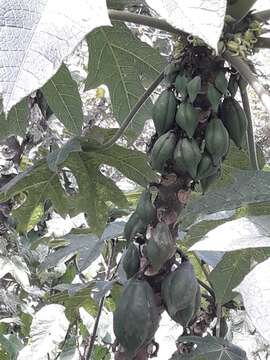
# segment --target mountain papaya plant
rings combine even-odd
[[[93,2],[85,0],[52,1],[30,0],[26,7],[13,0],[5,3],[0,26],[2,33],[0,85],[3,109],[0,115],[1,154],[0,203],[0,304],[0,359],[93,359],[144,360],[160,355],[155,336],[165,313],[180,327],[175,349],[166,349],[167,359],[248,359],[249,354],[231,341],[227,321],[233,311],[242,310],[248,314],[258,334],[270,345],[269,279],[270,275],[270,176],[266,169],[263,153],[255,141],[248,93],[252,88],[270,116],[270,94],[257,75],[252,55],[270,47],[269,38],[262,36],[269,31],[270,10],[258,11],[255,0],[186,1],[160,0],[113,0]],[[135,192],[122,191],[115,180],[117,171],[137,185]],[[146,120],[153,122],[145,151],[138,145]],[[78,76],[73,66],[79,59],[82,76]],[[118,123],[119,127],[111,128],[112,119]],[[88,67],[83,63],[88,52]],[[161,50],[165,38],[166,50]]]

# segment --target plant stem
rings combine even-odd
[[[254,138],[254,133],[253,129],[252,116],[249,101],[246,86],[240,81],[239,80],[239,85],[241,97],[242,98],[243,108],[248,122],[246,135],[250,162],[253,170],[259,170],[258,158],[257,157],[256,144]]]
[[[114,145],[114,144],[123,134],[126,129],[142,106],[152,93],[159,84],[160,84],[164,77],[164,73],[163,72],[158,75],[158,76],[144,93],[137,102],[131,110],[129,114],[128,114],[120,128],[118,130],[110,140],[102,145],[101,148],[103,150],[107,149]]]
[[[257,42],[255,43],[255,47],[258,48],[264,48],[269,49],[270,47],[270,38],[264,37],[259,37]]]
[[[221,321],[222,312],[222,308],[220,304],[216,304],[217,314],[216,332],[216,337],[220,337],[220,331],[221,333],[220,329],[221,331],[220,327]]]
[[[92,335],[90,336],[90,340],[88,345],[86,347],[84,353],[84,360],[88,360],[91,359],[91,355],[93,350],[96,338],[96,336],[103,307],[106,298],[106,294],[101,299],[99,304],[99,308],[97,316],[95,322]],[[108,266],[105,278],[105,280],[108,280],[110,276],[111,267],[115,249],[114,242],[111,242],[111,249],[108,262]]]
[[[211,288],[198,278],[197,279],[198,283],[214,298],[215,300],[215,295],[213,290]]]
[[[250,69],[246,62],[245,62],[238,56],[234,56],[227,50],[225,50],[225,51],[222,55],[224,59],[230,63],[240,74],[243,78],[254,90],[256,94],[257,94],[269,115],[270,115],[270,96],[263,86],[258,80],[256,76]]]
[[[265,10],[263,11],[254,13],[252,16],[257,20],[259,21],[266,22],[269,20],[270,20],[270,10]]]
[[[210,280],[209,279],[209,275],[202,263],[201,260],[198,255],[194,252],[193,253],[193,254],[201,268],[204,274],[206,279],[210,285],[211,286]]]
[[[136,14],[126,11],[113,10],[109,10],[108,12],[111,20],[115,20],[119,21],[130,22],[155,28],[160,30],[179,35],[183,34],[183,31],[180,30],[175,28],[168,23],[164,20],[161,19],[148,16]]]

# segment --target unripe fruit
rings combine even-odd
[[[150,161],[152,168],[162,173],[164,172],[168,161],[172,160],[173,156],[174,149],[177,141],[176,136],[174,132],[169,131],[158,138],[153,147],[150,156]]]
[[[152,232],[152,235],[148,241],[146,247],[146,253],[149,260],[154,271],[159,271],[166,261],[170,259],[174,254],[176,250],[176,246],[175,241],[171,233],[167,224],[163,223],[158,223]]]
[[[221,118],[225,127],[228,131],[230,138],[233,140],[237,147],[241,148],[246,134],[247,126],[247,119],[245,113],[240,105],[237,100],[231,97],[226,97],[221,106]]]
[[[199,116],[198,112],[190,103],[186,102],[182,103],[181,103],[177,110],[175,119],[178,126],[184,130],[187,134],[189,138],[192,138],[194,134],[198,124],[199,120]]]
[[[216,172],[217,171],[217,167],[213,165],[212,159],[211,158],[208,154],[204,153],[200,162],[198,166],[197,176],[197,180],[199,180],[210,176]]]
[[[156,215],[156,210],[152,202],[152,198],[150,190],[146,190],[141,194],[136,210],[137,215],[139,216],[143,223],[147,225],[151,223],[154,219]]]
[[[146,230],[146,226],[142,221],[136,212],[134,212],[129,219],[125,225],[124,231],[124,235],[125,239],[129,242],[130,241],[134,238],[136,234],[145,234]]]
[[[177,103],[174,93],[170,89],[166,89],[160,94],[153,107],[153,119],[156,131],[159,137],[160,136],[165,133],[172,128],[175,118]]]
[[[140,260],[139,251],[136,246],[135,244],[131,243],[128,247],[128,248],[125,254],[122,262],[123,268],[125,272],[128,279],[132,277],[139,271],[140,267]]]
[[[115,335],[118,342],[122,345],[131,360],[135,354],[143,345],[147,345],[152,339],[158,327],[159,319],[158,310],[156,305],[153,291],[149,284],[144,280],[131,279],[122,294],[117,304],[116,310],[113,315],[113,326]]]
[[[208,151],[212,158],[215,165],[216,165],[221,158],[227,153],[229,146],[229,136],[227,131],[225,127],[220,119],[216,117],[215,117],[210,120],[205,133],[205,143],[207,151]]]

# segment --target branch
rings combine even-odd
[[[257,48],[264,48],[269,49],[270,47],[270,38],[263,37],[259,37],[257,42],[256,42],[254,46]]]
[[[221,326],[220,328],[221,322],[222,312],[222,308],[220,304],[217,304],[216,306],[217,312],[217,316],[216,331],[216,337],[220,337],[221,333],[220,335]]]
[[[131,12],[115,10],[110,10],[108,11],[110,19],[113,20],[121,21],[134,23],[151,27],[164,31],[175,34],[180,35],[184,33],[180,30],[175,28],[168,23],[164,20],[161,19],[148,16],[131,13]]]
[[[268,22],[266,21],[270,20],[270,10],[265,10],[263,11],[254,13],[253,15],[252,13],[252,17],[259,21],[264,22]]]
[[[160,84],[164,77],[164,73],[162,71],[149,87],[137,102],[131,110],[130,112],[125,119],[123,123],[116,133],[115,133],[113,137],[101,146],[101,149],[104,150],[109,148],[122,136],[126,129],[142,106],[146,101],[158,85]]]
[[[259,170],[259,167],[257,155],[256,144],[254,138],[254,133],[253,129],[252,116],[249,101],[247,92],[246,87],[246,86],[240,79],[239,84],[240,92],[242,100],[244,112],[245,112],[248,123],[247,126],[247,133],[246,135],[248,148],[249,156],[252,168],[252,169],[257,170]]]
[[[95,322],[92,335],[90,336],[90,340],[88,345],[86,347],[84,353],[84,357],[82,357],[86,360],[90,360],[91,359],[91,355],[93,350],[96,338],[96,334],[98,329],[100,319],[106,297],[106,295],[104,295],[101,299],[99,304],[99,308],[97,316]],[[108,280],[110,276],[111,269],[114,252],[115,249],[114,242],[111,242],[111,251],[108,262],[108,266],[105,278],[105,280]]]
[[[214,300],[215,298],[215,294],[213,290],[206,284],[198,278],[197,279],[198,283],[211,295]]]
[[[253,88],[256,94],[257,94],[269,115],[270,115],[270,96],[263,86],[258,80],[256,76],[250,69],[248,65],[238,56],[234,56],[227,50],[225,50],[225,51],[222,55],[224,59],[230,63],[240,74],[245,81]]]

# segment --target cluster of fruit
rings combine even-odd
[[[153,118],[156,130],[155,141],[149,153],[152,168],[163,175],[174,174],[176,178],[186,178],[185,184],[200,182],[203,192],[220,173],[222,162],[229,149],[230,139],[234,141],[237,147],[241,148],[247,128],[247,119],[239,103],[234,99],[237,86],[236,77],[232,74],[229,83],[226,78],[226,70],[222,68],[210,73],[214,76],[201,77],[198,73],[192,76],[186,71],[180,71],[178,63],[169,65],[166,71],[166,79],[169,85],[159,96],[154,105]],[[158,216],[157,203],[153,201],[151,191],[147,188],[141,195],[137,207],[126,224],[124,232],[128,247],[122,261],[128,280],[114,313],[114,330],[117,340],[131,359],[143,346],[150,343],[158,326],[160,315],[164,307],[173,320],[185,327],[191,324],[200,306],[200,288],[192,266],[187,259],[182,257],[180,264],[175,259],[177,248],[173,228]],[[158,276],[158,286],[154,286],[151,277]]]
[[[129,359],[133,357],[139,349],[151,342],[158,327],[161,312],[157,305],[157,301],[152,288],[146,280],[139,280],[131,277],[118,302],[113,321],[114,331],[117,341],[120,343]],[[173,320],[185,327],[195,317],[200,306],[200,289],[192,266],[187,260],[179,265],[175,271],[169,273],[162,282],[161,287],[161,299],[168,313]]]
[[[153,118],[158,137],[150,153],[150,161],[153,168],[163,174],[174,172],[179,176],[188,175],[194,182],[200,182],[203,192],[221,174],[221,164],[229,149],[230,137],[240,149],[246,133],[247,119],[242,107],[234,97],[235,93],[234,88],[230,93],[224,69],[219,70],[214,79],[203,84],[199,75],[190,79],[188,75],[182,72],[173,74],[173,68],[169,69],[170,82],[174,76],[175,78],[171,85],[161,93],[154,105]],[[210,106],[206,110],[197,106],[197,97],[206,97]]]

